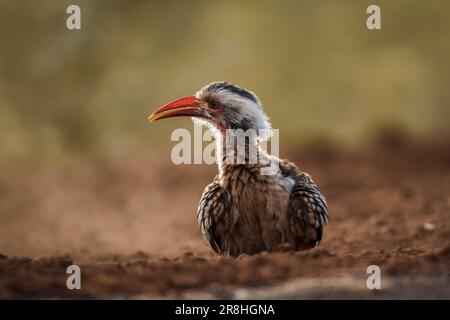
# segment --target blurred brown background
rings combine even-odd
[[[216,80],[227,80],[252,90],[259,95],[275,127],[280,129],[282,157],[313,144],[359,147],[365,145],[382,131],[399,132],[413,142],[447,141],[449,137],[450,101],[450,3],[445,1],[154,1],[0,1],[0,252],[7,255],[39,256],[66,253],[79,255],[135,252],[139,250],[168,255],[194,248],[200,252],[209,252],[196,227],[195,209],[203,188],[214,176],[215,167],[177,166],[170,163],[170,132],[177,127],[193,128],[188,119],[177,119],[148,126],[145,119],[155,107],[180,96],[190,95],[203,85]],[[73,3],[80,5],[82,12],[82,31],[67,31],[65,22],[67,6]],[[366,7],[374,2],[382,8],[382,31],[369,31],[366,27]],[[327,167],[315,167],[313,157],[305,169],[315,175],[319,183],[327,184]]]
[[[146,117],[153,108],[173,98],[193,93],[200,87],[215,80],[231,81],[253,90],[260,96],[275,127],[281,129],[282,138],[298,143],[319,138],[344,142],[364,139],[379,128],[394,126],[420,137],[432,135],[448,134],[450,66],[450,5],[445,1],[375,1],[382,7],[382,31],[370,31],[365,27],[366,9],[371,1],[159,1],[75,1],[82,8],[82,31],[67,31],[65,10],[71,1],[19,1],[0,1],[0,36],[2,40],[0,55],[0,158],[2,162],[21,160],[53,160],[87,154],[127,156],[151,148],[156,144],[167,145],[169,133],[175,125],[185,125],[185,121],[163,123],[151,129],[146,126]]]

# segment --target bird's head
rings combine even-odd
[[[252,92],[227,82],[214,82],[200,89],[194,96],[190,96],[175,100],[159,108],[150,115],[148,119],[152,122],[170,117],[189,116],[206,123],[211,127],[216,129],[223,134],[229,129],[241,129],[245,131],[252,129],[259,131],[270,132],[271,128],[267,117],[257,96]]]

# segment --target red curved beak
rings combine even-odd
[[[171,117],[185,116],[198,117],[205,117],[200,104],[194,96],[190,96],[178,99],[160,107],[155,111],[148,117],[149,122],[153,122],[159,120]]]

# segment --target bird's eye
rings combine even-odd
[[[221,108],[222,106],[222,105],[219,101],[213,100],[208,103],[208,104],[211,109],[217,110]]]

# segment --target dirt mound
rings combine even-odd
[[[196,223],[195,209],[203,188],[213,178],[215,167],[177,166],[151,158],[112,163],[87,162],[60,168],[10,168],[0,178],[0,253],[0,298],[7,298],[194,297],[232,298],[249,297],[241,294],[243,288],[256,296],[265,297],[257,288],[280,287],[279,296],[292,298],[305,296],[304,282],[294,289],[286,289],[285,284],[322,279],[319,289],[340,281],[332,279],[351,279],[365,288],[367,265],[380,265],[383,279],[390,279],[391,287],[384,289],[393,297],[415,297],[450,297],[450,288],[450,163],[448,148],[432,146],[415,146],[395,141],[385,146],[377,144],[359,150],[345,151],[336,148],[290,149],[288,157],[313,176],[328,200],[331,221],[325,230],[323,241],[318,248],[304,252],[263,253],[257,255],[232,258],[214,256],[202,239]],[[68,290],[66,286],[66,267],[72,264],[80,265],[82,274],[82,290]],[[311,294],[306,297],[340,297],[323,291],[321,295]],[[356,291],[341,297],[362,297]],[[433,288],[440,292],[433,295]]]

